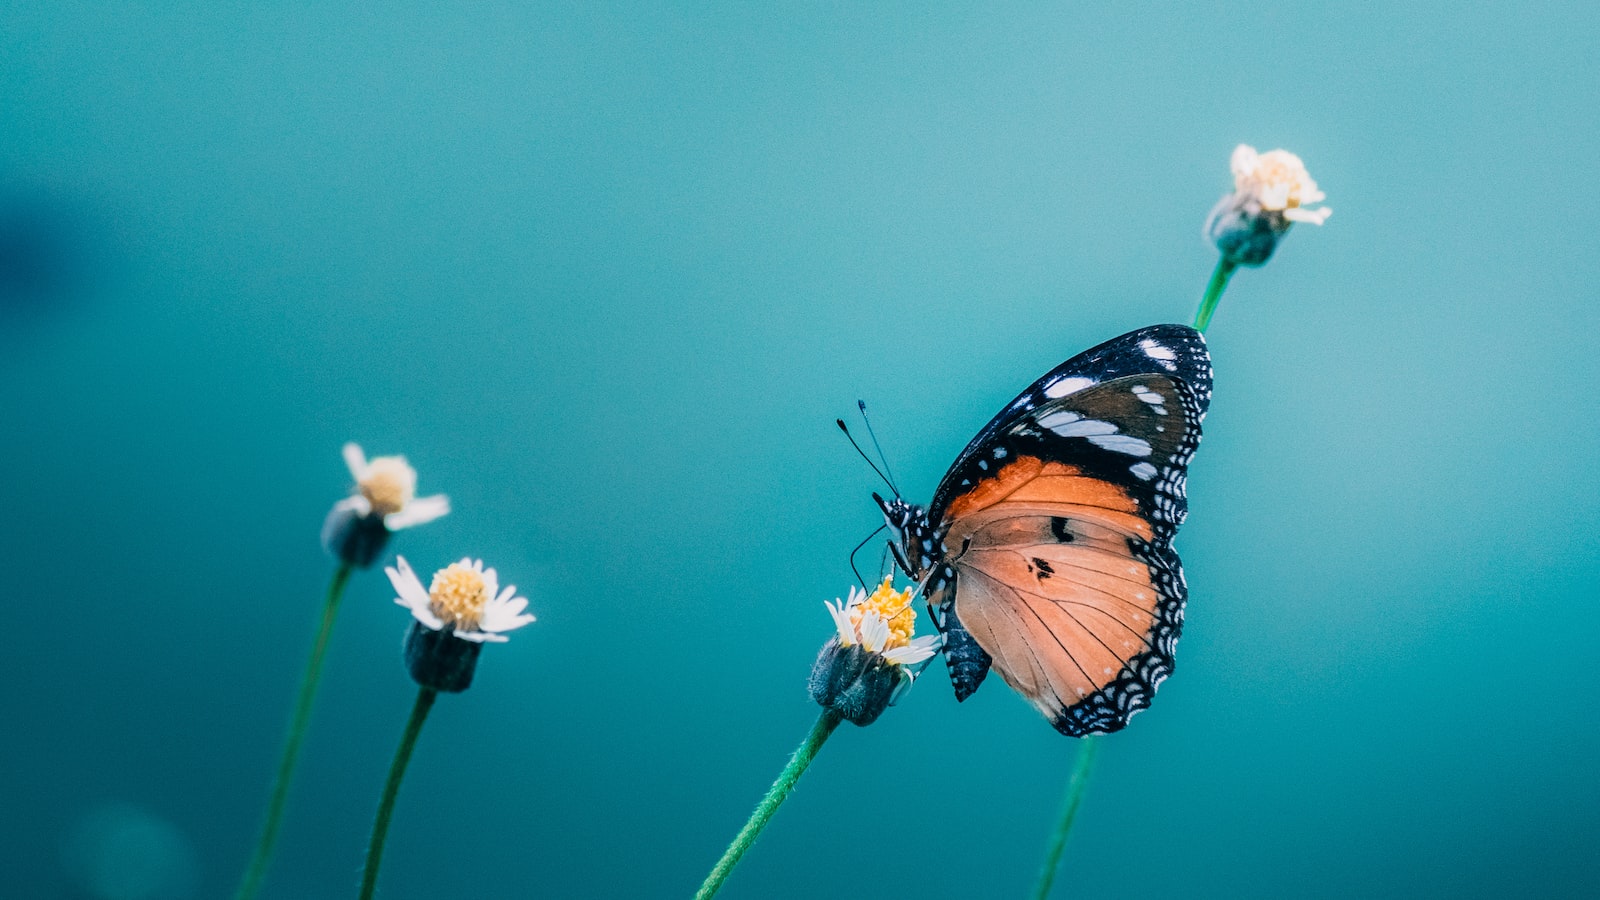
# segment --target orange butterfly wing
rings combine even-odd
[[[1167,541],[1181,519],[1182,468],[1197,441],[1198,418],[1181,383],[1155,374],[1119,379],[1088,390],[1073,403],[1053,404],[1021,422],[1000,445],[1011,451],[966,489],[952,497],[943,513],[944,542],[955,577],[929,600],[934,605],[953,604],[956,619],[992,658],[994,669],[1062,732],[1073,736],[1121,729],[1134,714],[1148,706],[1157,686],[1171,671],[1174,646],[1181,629],[1186,590],[1178,560]],[[1048,431],[1052,424],[1075,441],[1100,440],[1093,452]],[[1072,409],[1090,409],[1108,421],[1090,420]],[[1135,470],[1146,459],[1163,465]],[[1096,464],[1068,462],[1075,454]]]
[[[954,519],[947,544],[967,549],[953,562],[957,575],[954,603],[958,619],[990,655],[1000,676],[1054,723],[1060,723],[1069,708],[1101,696],[1117,711],[1113,690],[1120,678],[1130,680],[1127,690],[1154,692],[1154,682],[1145,687],[1125,669],[1141,654],[1159,653],[1164,631],[1175,635],[1181,620],[1181,597],[1171,597],[1172,571],[1146,541],[1151,527],[1137,515],[1132,500],[1112,484],[1084,476],[1071,466],[1023,457],[1000,471],[995,483],[1015,485],[1013,489]],[[1131,696],[1124,698],[1121,713],[1105,722],[1125,722],[1134,710]]]

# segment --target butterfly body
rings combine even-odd
[[[877,498],[893,538],[890,545],[898,565],[922,586],[936,625],[945,635],[945,658],[958,699],[972,695],[992,667],[1068,736],[1118,730],[1149,704],[1156,688],[1172,669],[1173,650],[1182,626],[1187,588],[1171,540],[1186,514],[1186,467],[1196,448],[1211,393],[1211,367],[1202,336],[1185,326],[1162,325],[1131,332],[1070,359],[1034,383],[980,431],[951,467],[928,507]]]

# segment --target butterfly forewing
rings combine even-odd
[[[1205,417],[1212,393],[1212,368],[1203,337],[1196,330],[1180,325],[1156,325],[1127,333],[1073,357],[1037,380],[994,417],[966,447],[943,479],[929,508],[930,518],[936,523],[951,500],[985,477],[999,438],[1015,425],[1046,413],[1052,404],[1105,382],[1133,375],[1162,375],[1188,386],[1196,423]]]

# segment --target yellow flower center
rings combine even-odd
[[[366,472],[358,484],[359,491],[370,503],[374,512],[379,515],[387,515],[401,510],[415,497],[417,472],[401,456],[375,457],[368,464]]]
[[[858,630],[865,613],[869,611],[876,613],[887,621],[890,634],[883,650],[895,649],[906,646],[910,641],[915,630],[916,613],[911,604],[913,589],[909,587],[899,592],[892,588],[893,575],[884,580],[871,595],[851,610],[851,622]]]
[[[482,573],[458,562],[435,573],[429,591],[433,612],[448,625],[454,625],[463,630],[472,630],[477,628],[484,609],[490,599]]]

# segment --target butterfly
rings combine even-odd
[[[1183,325],[1158,325],[1130,332],[1073,357],[1039,379],[989,422],[955,460],[926,508],[874,494],[892,536],[889,547],[899,568],[920,585],[944,642],[943,653],[958,701],[977,691],[991,667],[1065,735],[1118,731],[1150,704],[1157,687],[1173,670],[1173,654],[1183,623],[1187,586],[1172,540],[1186,515],[1186,468],[1198,446],[1212,391],[1212,367],[1202,334]]]

